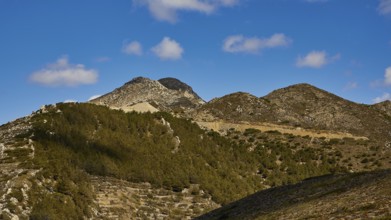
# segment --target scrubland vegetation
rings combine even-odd
[[[300,149],[296,146],[280,142],[264,139],[260,145],[252,149],[252,143],[263,136],[252,137],[248,142],[226,138],[213,131],[206,132],[189,120],[176,118],[167,113],[127,113],[91,104],[58,104],[54,106],[47,106],[45,113],[36,114],[33,118],[33,139],[36,150],[34,160],[23,165],[42,170],[38,176],[42,186],[36,184],[31,187],[43,188],[47,191],[42,198],[40,190],[31,190],[31,196],[35,202],[31,219],[42,219],[63,216],[78,218],[92,215],[93,195],[88,174],[113,177],[133,182],[147,182],[155,186],[179,192],[193,184],[199,184],[201,190],[212,196],[213,200],[221,204],[225,204],[265,188],[296,182],[309,177],[321,175],[343,170],[334,160],[336,155],[323,154],[312,148]],[[256,131],[248,130],[246,135],[250,135]],[[164,123],[163,119],[171,124]]]

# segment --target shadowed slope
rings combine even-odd
[[[391,188],[387,187],[391,184],[391,170],[384,170],[365,173],[333,175],[311,178],[297,184],[284,186],[261,191],[252,195],[206,214],[195,219],[201,220],[210,219],[291,219],[325,218],[328,219],[333,217],[339,219],[343,217],[347,219],[367,218],[391,216],[391,201],[388,196],[391,195]]]

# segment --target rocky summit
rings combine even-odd
[[[128,111],[137,110],[142,112],[147,111],[153,112],[158,111],[164,111],[180,113],[197,107],[205,103],[192,89],[191,87],[177,79],[173,78],[165,78],[158,80],[152,80],[148,78],[140,77],[136,77],[122,86],[109,93],[91,101],[93,103],[103,105]]]

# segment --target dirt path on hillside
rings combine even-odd
[[[226,131],[232,128],[236,129],[235,130],[243,132],[247,129],[252,128],[257,129],[263,132],[270,131],[278,131],[282,133],[292,134],[296,136],[307,136],[321,138],[319,137],[324,137],[330,139],[335,138],[339,139],[348,138],[352,138],[356,140],[368,140],[368,138],[366,137],[355,136],[349,133],[338,132],[334,132],[322,130],[317,130],[305,129],[298,127],[294,127],[279,125],[268,123],[250,123],[246,122],[238,123],[231,123],[222,121],[214,122],[201,122],[197,121],[196,123],[201,127],[209,129],[213,129],[215,131]]]

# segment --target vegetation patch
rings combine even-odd
[[[69,103],[46,107],[47,112],[33,116],[33,126],[35,153],[33,161],[24,165],[34,169],[42,169],[38,177],[40,183],[34,183],[29,195],[34,203],[31,219],[36,219],[72,216],[76,219],[82,216],[91,217],[94,198],[88,174],[112,177],[138,183],[148,182],[153,186],[179,192],[195,184],[200,188],[191,192],[196,194],[199,189],[211,196],[214,201],[221,204],[226,204],[267,187],[297,182],[308,177],[334,172],[340,168],[336,163],[319,163],[317,149],[294,149],[283,141],[262,139],[262,143],[258,142],[259,132],[254,129],[245,130],[250,142],[226,138],[215,132],[206,132],[189,120],[177,118],[167,113],[129,113],[91,104],[79,104]],[[181,140],[177,150],[173,151],[176,147],[176,136]],[[252,151],[248,150],[254,143],[258,146]],[[283,135],[278,132],[272,132],[266,135]],[[325,160],[329,159],[327,155],[322,155]],[[46,190],[42,196],[42,187]],[[237,131],[232,130],[232,135]]]

